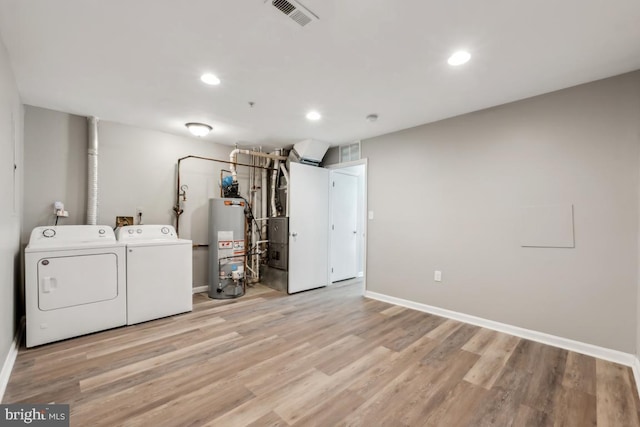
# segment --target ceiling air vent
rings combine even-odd
[[[304,26],[315,20],[319,19],[318,16],[306,8],[301,4],[294,0],[271,0],[271,4],[301,26]]]

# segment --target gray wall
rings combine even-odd
[[[189,155],[227,159],[232,148],[200,139],[185,137],[104,121],[99,121],[99,223],[114,226],[116,216],[134,216],[138,207],[143,208],[143,222],[147,224],[176,224],[172,208],[175,203],[176,162],[178,158]],[[23,231],[23,242],[27,244],[30,232],[35,226],[50,224],[54,221],[53,202],[60,199],[70,213],[70,218],[61,220],[60,224],[83,224],[86,219],[86,149],[87,143],[86,118],[26,105],[25,130],[25,213]],[[227,164],[189,160],[183,163],[183,178],[190,188],[190,195],[202,194],[201,200],[189,199],[191,211],[186,208],[181,220],[181,237],[193,239],[195,243],[207,243],[206,231],[188,216],[197,215],[200,220],[207,221],[201,205],[206,205],[207,197],[216,196],[220,168],[228,169]],[[194,286],[207,285],[207,249],[194,249]],[[246,170],[240,170],[240,175],[246,175]]]
[[[337,147],[330,147],[325,154],[322,161],[322,166],[325,167],[332,165],[338,164],[339,162],[339,146],[335,146]]]
[[[362,143],[363,157],[368,158],[368,208],[376,214],[369,223],[367,284],[368,290],[630,353],[636,353],[638,288],[638,243],[640,124],[640,72],[636,72],[367,140]],[[575,249],[520,247],[520,213],[523,206],[574,204]],[[442,270],[443,283],[433,282],[434,270]]]
[[[25,151],[24,155],[25,169],[25,186],[23,242],[28,243],[30,232],[37,225],[54,225],[55,219],[53,202],[62,201],[70,217],[61,220],[60,224],[81,224],[86,222],[87,164],[87,118],[25,105]]]
[[[14,77],[5,47],[0,40],[0,199],[2,203],[0,210],[0,370],[2,368],[14,337],[17,326],[17,317],[21,314],[18,301],[20,276],[20,236],[22,205],[22,171],[23,167],[22,154],[23,146],[22,142],[23,112]]]

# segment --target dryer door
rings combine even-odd
[[[116,254],[110,253],[101,254],[43,258],[38,261],[38,303],[39,309],[45,311],[109,300],[116,298],[118,294],[117,259]]]

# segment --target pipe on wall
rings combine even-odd
[[[176,182],[176,203],[172,209],[176,216],[176,223],[175,227],[177,236],[179,233],[180,216],[183,212],[181,205],[181,197],[183,202],[186,198],[186,194],[181,193],[181,161],[188,159],[197,159],[222,163],[227,163],[229,161],[193,155],[188,155],[178,159],[177,162],[176,173],[177,177]],[[259,166],[235,162],[232,166],[244,166],[254,168],[263,169],[268,171],[273,170],[269,167]]]
[[[233,182],[237,182],[237,176],[236,167],[235,167],[237,163],[236,159],[238,154],[245,154],[253,156],[278,160],[286,160],[287,158],[278,154],[270,154],[256,151],[252,151],[247,149],[237,149],[232,150],[230,154],[229,164],[231,172],[232,172]],[[275,153],[279,153],[278,149]]]
[[[268,183],[267,170],[262,168],[261,173],[261,208],[260,217],[268,217],[268,194],[267,187]],[[262,226],[262,235],[266,237],[267,229],[267,225],[265,221]],[[273,159],[265,159],[265,163],[264,166],[268,169]]]
[[[281,165],[280,163],[280,168],[283,174],[286,184],[286,211],[285,216],[289,217],[289,204],[290,206],[289,199],[289,176],[288,172],[284,163],[282,163]]]
[[[271,181],[271,217],[277,217],[278,215],[276,203],[276,199],[277,179],[278,179],[280,162],[279,163],[280,157],[281,150],[277,149],[279,150],[275,150],[275,153],[278,157],[278,159],[274,159],[274,167],[272,172]],[[283,159],[286,160],[286,158]]]
[[[88,166],[87,170],[88,176],[87,205],[87,224],[92,225],[97,225],[98,207],[98,147],[99,143],[98,138],[98,118],[94,116],[89,117],[87,117],[88,125]]]

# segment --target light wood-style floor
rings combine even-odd
[[[21,349],[3,402],[70,403],[72,426],[289,426],[544,426],[639,426],[638,399],[630,368],[450,320],[363,298],[361,285],[339,286],[287,296],[258,285],[246,296],[233,301],[213,301],[200,294],[194,297],[194,312],[139,325],[112,330],[31,349]]]

